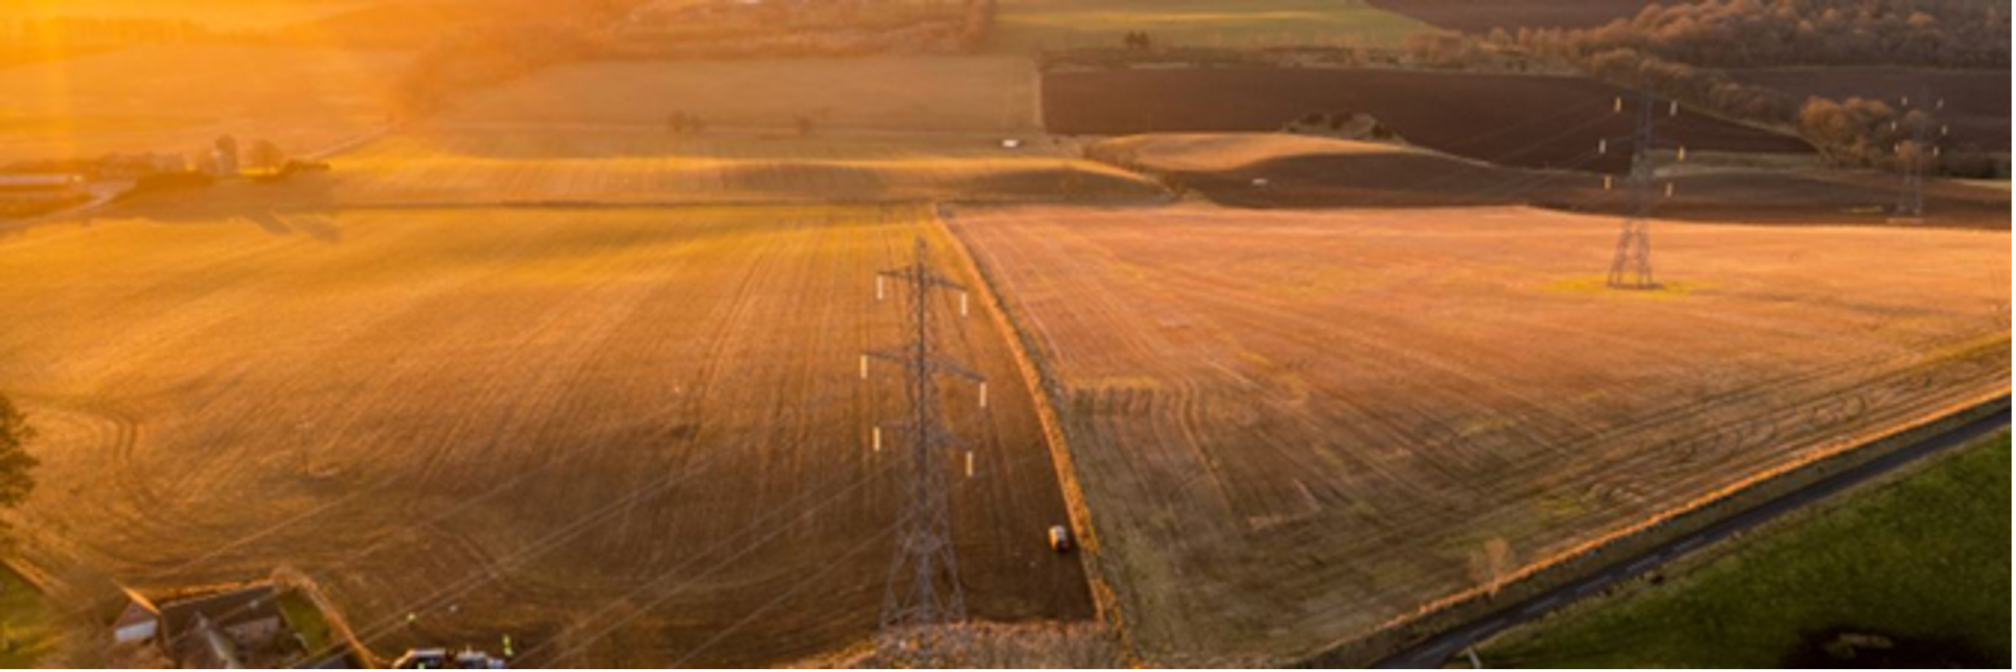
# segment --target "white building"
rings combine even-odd
[[[86,183],[82,176],[71,174],[0,174],[0,206],[23,206],[49,204],[81,199],[87,196]]]
[[[152,641],[158,633],[160,625],[160,609],[149,599],[130,589],[121,587],[130,601],[113,625],[116,644],[127,644]]]

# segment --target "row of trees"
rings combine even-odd
[[[1650,6],[1635,18],[1588,30],[1494,30],[1487,39],[1498,46],[1574,67],[1607,82],[1630,88],[1644,87],[1693,107],[1725,117],[1795,131],[1839,164],[1895,168],[1916,150],[1906,143],[1912,123],[1925,123],[1879,100],[1800,99],[1777,90],[1736,82],[1719,68],[1806,65],[1905,65],[2006,68],[2010,57],[2010,9],[1967,0],[1705,0],[1700,3]],[[1966,174],[1998,172],[2000,165],[1977,152],[1943,157],[1947,172]]]
[[[1584,57],[1616,49],[1628,49],[1664,59],[1700,66],[1722,68],[1803,65],[1889,65],[2007,69],[2011,53],[2011,10],[2008,5],[1967,0],[1704,0],[1694,3],[1649,4],[1637,17],[1590,29],[1522,29],[1514,34],[1498,28],[1490,36],[1497,43],[1517,44],[1543,55]]]
[[[1934,125],[1923,113],[1903,111],[1884,101],[1852,97],[1839,101],[1815,96],[1801,100],[1778,90],[1734,82],[1726,73],[1668,61],[1627,49],[1613,49],[1584,58],[1576,64],[1599,79],[1630,88],[1644,87],[1689,106],[1729,118],[1785,129],[1801,136],[1836,164],[1892,169],[1900,167],[1911,153],[1908,143],[1917,124]],[[1997,164],[1975,151],[1944,158],[1948,173],[1975,176],[1991,176],[1999,170]]]

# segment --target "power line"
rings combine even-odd
[[[736,567],[744,558],[830,507],[844,501],[869,484],[880,479],[888,468],[877,467],[857,479],[844,483],[845,487],[830,493],[815,489],[776,507],[765,515],[781,516],[791,509],[797,513],[781,523],[764,522],[747,526],[733,536],[700,551],[687,561],[671,567],[651,580],[610,601],[587,618],[591,621],[612,613],[631,599],[650,591],[658,593],[639,607],[636,613],[620,615],[590,634],[564,642],[557,638],[526,651],[520,658],[527,659],[554,646],[562,647],[552,660],[562,660],[583,652],[591,645],[610,636],[641,613],[656,608],[689,588],[723,570]],[[688,571],[690,566],[715,551],[733,547],[739,550],[698,571]],[[801,503],[815,493],[828,495],[815,503],[799,508]],[[741,540],[744,535],[756,535],[748,541]]]
[[[594,527],[626,514],[652,496],[667,494],[681,484],[709,473],[711,466],[732,456],[732,450],[707,451],[695,462],[677,471],[670,471],[590,510],[559,528],[500,558],[495,562],[396,609],[387,610],[384,617],[358,630],[358,640],[368,644],[399,631],[398,626],[406,623],[406,615],[447,603],[505,578],[520,565],[561,547]],[[803,401],[794,408],[802,410],[825,405],[840,395],[836,391]],[[735,543],[742,534],[751,533],[754,529],[746,529],[699,550],[695,557]],[[804,493],[799,498],[809,497],[812,493]]]
[[[1920,105],[1930,104],[1930,109],[1912,109],[1912,97],[1906,96],[1899,101],[1906,113],[1901,123],[1910,126],[1911,141],[1897,143],[1894,150],[1904,169],[1904,184],[1892,220],[1899,223],[1919,223],[1923,221],[1925,201],[1925,178],[1931,161],[1939,156],[1940,148],[1933,136],[1934,123],[1931,115],[1944,109],[1945,103],[1943,99],[1934,100],[1928,91],[1923,91],[1917,99]],[[1943,138],[1946,129],[1941,125],[1939,135]]]

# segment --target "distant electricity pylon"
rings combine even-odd
[[[1945,126],[1938,126],[1939,141],[1933,138],[1934,121],[1931,115],[1943,111],[1946,102],[1942,99],[1933,100],[1927,92],[1917,98],[1920,105],[1930,104],[1928,110],[1912,110],[1912,98],[1907,96],[1900,100],[1901,108],[1906,114],[1901,122],[1910,126],[1910,143],[1898,142],[1894,150],[1904,168],[1904,187],[1893,215],[1895,220],[1903,222],[1923,222],[1925,199],[1924,192],[1925,176],[1930,167],[1930,163],[1940,155],[1939,140],[1943,140],[1947,130]]]
[[[1610,288],[1643,290],[1657,288],[1651,261],[1650,221],[1655,201],[1655,173],[1651,152],[1656,136],[1654,132],[1658,99],[1649,89],[1641,87],[1636,127],[1630,139],[1633,155],[1628,184],[1631,193],[1629,208],[1617,243],[1607,281]],[[1622,114],[1626,106],[1624,98],[1619,96],[1612,112]],[[1611,142],[1606,139],[1599,141],[1598,153],[1608,153]],[[1678,116],[1678,103],[1669,101],[1668,117]],[[1686,149],[1683,145],[1677,149],[1677,160],[1685,161]],[[1669,182],[1665,189],[1665,197],[1673,196],[1673,186]],[[1606,177],[1606,189],[1610,180]]]
[[[861,359],[861,376],[867,379],[871,359],[898,364],[905,372],[909,414],[906,428],[909,466],[898,523],[897,547],[886,588],[877,646],[882,664],[897,667],[970,667],[970,634],[965,631],[966,610],[953,543],[947,476],[951,464],[946,458],[958,443],[943,419],[938,377],[944,374],[979,384],[979,407],[987,407],[986,381],[980,374],[945,359],[935,352],[936,328],[932,320],[933,296],[940,291],[958,291],[960,314],[967,314],[968,288],[933,271],[927,243],[921,237],[916,240],[914,264],[877,274],[877,301],[886,298],[886,281],[895,281],[906,294],[906,326],[910,341],[896,348],[866,352]],[[881,431],[877,427],[873,441],[880,449]]]

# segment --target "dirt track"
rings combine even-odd
[[[1065,418],[1083,483],[1138,640],[1152,661],[1165,664],[1278,663],[1354,636],[1481,580],[1472,565],[1493,539],[1505,540],[1516,563],[1545,557],[1809,451],[1952,404],[2009,390],[2008,233],[1657,225],[1655,260],[1669,288],[1656,294],[1615,293],[1600,288],[1615,233],[1613,221],[1517,208],[1274,213],[1183,207],[1154,210],[1011,209],[963,214],[957,230],[994,277],[1060,379]]]
[[[110,595],[109,576],[154,589],[256,577],[286,563],[319,580],[374,649],[392,653],[414,643],[490,645],[511,633],[526,663],[557,665],[760,665],[811,656],[856,642],[874,629],[892,545],[894,451],[871,452],[869,427],[900,416],[900,390],[890,379],[864,384],[856,376],[856,353],[895,342],[897,310],[872,302],[872,271],[905,263],[911,237],[931,234],[920,209],[784,208],[588,211],[412,211],[276,216],[266,230],[249,221],[100,221],[89,227],[48,226],[0,239],[0,298],[18,311],[0,330],[0,374],[42,431],[43,487],[24,513],[32,561],[68,580],[70,599]],[[988,321],[970,320],[949,335],[951,351],[997,381],[990,413],[954,400],[949,415],[976,454],[977,479],[953,479],[962,571],[976,617],[1004,621],[1089,619],[1092,609],[1078,564],[1045,548],[1043,529],[1067,520],[1047,452],[1006,346]]]
[[[1412,144],[1463,157],[1525,168],[1572,168],[1622,173],[1629,165],[1628,151],[1597,155],[1600,140],[1629,138],[1635,122],[1633,115],[1612,113],[1618,88],[1580,78],[1347,69],[1195,68],[1046,73],[1043,83],[1046,124],[1053,133],[1115,135],[1160,132],[1272,132],[1309,113],[1367,112]],[[1799,139],[1748,128],[1683,111],[1678,119],[1661,121],[1660,135],[1697,151],[1811,154],[1811,148]]]

